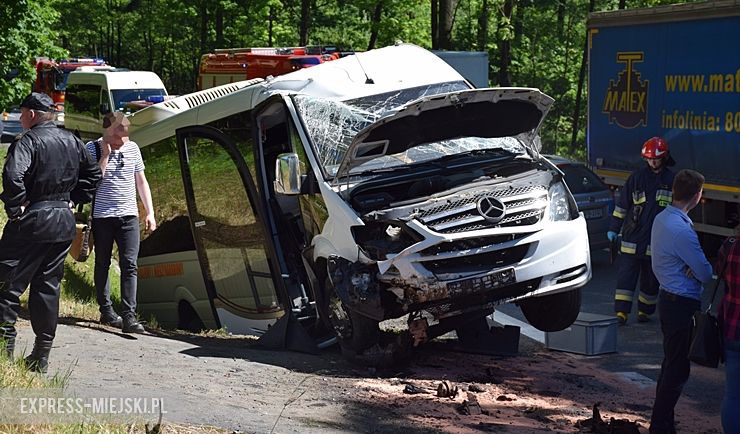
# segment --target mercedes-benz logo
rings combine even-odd
[[[506,213],[506,207],[498,198],[487,196],[480,199],[477,203],[477,210],[486,220],[493,223],[497,223],[502,220]]]

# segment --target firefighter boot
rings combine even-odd
[[[650,321],[650,315],[645,313],[641,311],[638,311],[638,322],[643,323],[645,323]]]
[[[627,323],[628,315],[626,312],[620,312],[622,311],[618,312],[617,311],[616,315],[618,319],[619,325],[624,325]]]
[[[8,360],[12,360],[15,346],[16,336],[16,331],[14,326],[10,325],[11,326],[5,325],[0,328],[0,347],[4,347],[5,352]]]
[[[53,341],[51,340],[44,340],[36,338],[33,349],[31,354],[25,358],[25,363],[29,370],[40,373],[45,374],[48,368],[48,360]]]

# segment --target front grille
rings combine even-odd
[[[494,236],[463,239],[441,243],[425,249],[420,252],[423,255],[429,256],[447,252],[469,250],[498,244],[522,238],[531,234],[527,233],[521,233],[519,234],[507,234]]]
[[[420,262],[423,266],[436,275],[451,273],[478,273],[487,272],[496,268],[514,265],[522,260],[525,256],[529,248],[528,244],[518,245],[513,247],[480,254],[459,256],[443,259],[438,259]]]
[[[417,218],[431,229],[439,233],[457,233],[490,228],[535,224],[542,219],[547,205],[547,189],[543,186],[536,185],[516,188],[494,189],[481,189],[470,192],[457,193],[446,198],[442,198],[427,206],[419,209]],[[488,220],[480,214],[477,208],[478,201],[485,197],[493,197],[499,199],[506,207],[506,213],[502,220],[494,223]]]

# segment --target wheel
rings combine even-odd
[[[581,303],[581,288],[573,290],[540,297],[535,297],[529,298],[520,302],[520,307],[528,322],[537,329],[546,332],[553,332],[562,330],[570,326],[576,319],[580,311]]]
[[[363,316],[347,308],[337,293],[331,281],[327,278],[321,292],[321,297],[317,300],[320,314],[327,327],[336,335],[343,352],[358,353],[378,343],[380,338],[379,322]]]
[[[202,332],[205,328],[204,324],[192,306],[187,302],[183,300],[178,304],[178,324],[177,329],[183,330],[196,333]]]

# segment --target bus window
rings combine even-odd
[[[154,232],[148,233],[142,229],[139,257],[144,257],[184,251],[195,250],[190,224],[187,215],[187,208],[181,174],[176,142],[176,138],[172,136],[140,149],[145,163],[146,176],[149,182],[158,227]]]

